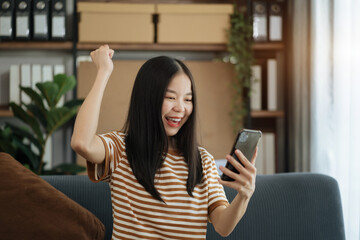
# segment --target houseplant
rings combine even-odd
[[[240,7],[235,4],[233,13],[231,16],[231,26],[228,32],[228,42],[227,46],[229,54],[228,59],[234,66],[236,74],[236,77],[232,83],[233,96],[232,99],[232,109],[231,113],[232,119],[232,124],[235,131],[237,131],[244,126],[244,117],[249,114],[249,99],[251,87],[251,80],[252,72],[251,68],[253,61],[253,57],[252,46],[253,40],[252,36],[253,32],[252,19],[246,13],[246,7]]]
[[[71,120],[76,115],[78,108],[81,104],[83,100],[71,100],[58,107],[61,97],[76,86],[76,81],[74,77],[63,74],[59,74],[54,77],[53,81],[42,82],[36,84],[37,90],[27,87],[20,86],[20,90],[31,98],[31,101],[28,105],[23,102],[19,104],[12,102],[9,104],[15,118],[19,119],[24,124],[20,125],[7,122],[0,128],[0,151],[7,152],[37,174],[74,173],[85,170],[85,168],[72,164],[63,164],[54,168],[52,171],[44,172],[44,161],[43,161],[46,143],[51,135],[58,129]]]

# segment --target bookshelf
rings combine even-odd
[[[248,0],[248,8],[252,9],[255,18],[258,24],[265,19],[266,32],[263,36],[262,28],[258,28],[259,37],[253,46],[254,54],[254,63],[261,71],[257,70],[260,77],[261,87],[260,97],[257,99],[256,111],[255,109],[250,112],[250,128],[258,129],[263,132],[263,144],[267,144],[270,137],[273,141],[275,159],[272,159],[275,166],[274,172],[276,173],[288,171],[287,162],[287,103],[287,81],[286,77],[287,61],[287,27],[286,20],[288,20],[287,11],[287,1],[269,1],[259,2]],[[264,150],[264,159],[257,159],[265,162],[270,159],[266,157],[268,151]],[[259,5],[264,6],[267,10],[264,12],[255,12],[261,9]],[[278,31],[270,31],[276,28],[274,24],[279,24]],[[275,94],[270,93],[275,87]]]
[[[153,44],[144,44],[122,43],[111,43],[111,47],[115,50],[120,51],[188,51],[211,52],[226,52],[228,47],[224,44]],[[23,51],[37,50],[46,51],[62,51],[70,53],[74,50],[74,44],[72,41],[60,42],[42,42],[38,41],[34,42],[0,42],[0,50]],[[284,49],[284,43],[253,43],[253,50],[257,52],[280,51]],[[267,111],[263,110],[261,111],[254,111],[251,113],[251,117],[255,118],[259,118],[266,117],[264,118],[277,117],[284,117],[284,112],[278,111]],[[85,50],[89,51],[97,48],[100,45],[96,43],[77,43],[75,51]],[[13,115],[6,105],[5,106],[0,107],[0,117],[11,117]]]
[[[273,111],[264,110],[251,111],[250,115],[252,122],[250,127],[259,129],[265,132],[276,133],[277,156],[278,154],[280,165],[284,163],[286,156],[282,149],[286,148],[286,123],[287,119],[285,98],[286,82],[284,78],[286,66],[286,39],[281,42],[254,42],[252,47],[255,59],[264,59],[273,58],[278,60],[281,78],[281,89],[279,93],[282,95],[280,102],[281,107],[277,110]],[[17,53],[34,51],[43,52],[45,57],[59,51],[68,55],[73,60],[73,68],[70,72],[76,75],[76,59],[80,51],[88,51],[96,49],[101,43],[81,43],[77,42],[77,15],[72,13],[73,15],[71,31],[73,33],[69,40],[62,42],[23,41],[3,42],[0,41],[0,51],[16,51]],[[169,52],[173,51],[184,52],[201,52],[226,53],[227,49],[226,44],[169,44],[151,43],[147,44],[127,43],[109,43],[113,49],[118,51],[139,52]],[[232,1],[194,0],[181,2],[184,3],[234,3]],[[7,106],[0,106],[0,118],[12,117],[13,115]],[[76,2],[91,2],[91,0],[70,0],[74,5],[73,11],[76,11]],[[123,1],[119,0],[116,2],[141,3],[147,3],[147,1]],[[168,0],[156,1],[162,3],[178,3],[178,1]],[[277,167],[277,172],[282,172],[286,169],[283,167]],[[0,59],[5,57],[1,55]]]

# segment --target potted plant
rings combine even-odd
[[[227,46],[229,54],[228,61],[234,65],[236,74],[236,77],[232,83],[233,94],[232,101],[232,109],[231,113],[232,119],[232,124],[235,131],[237,131],[244,126],[244,116],[250,116],[249,113],[250,105],[249,98],[251,91],[251,80],[252,72],[251,68],[253,61],[253,57],[252,46],[253,40],[252,36],[253,32],[252,20],[246,13],[246,7],[239,8],[235,3],[234,8],[234,12],[231,16],[231,26],[228,32],[228,42]]]
[[[42,82],[36,84],[37,90],[27,87],[20,86],[20,90],[31,98],[29,105],[22,102],[19,104],[12,102],[9,105],[13,113],[15,118],[19,119],[23,124],[19,126],[7,121],[0,129],[0,151],[7,152],[24,165],[39,175],[44,174],[62,174],[66,173],[73,174],[85,170],[85,168],[72,164],[63,164],[52,169],[52,171],[44,171],[44,161],[43,161],[46,142],[52,134],[75,116],[83,100],[72,100],[67,102],[60,106],[58,104],[63,95],[74,88],[76,84],[76,79],[72,76],[68,76],[64,74],[59,74],[54,77],[53,81]]]

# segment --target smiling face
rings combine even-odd
[[[173,78],[170,82],[166,91],[162,107],[162,119],[164,126],[166,134],[169,137],[176,135],[180,129],[185,123],[191,114],[193,110],[192,93],[191,82],[188,76],[182,72],[178,72]]]

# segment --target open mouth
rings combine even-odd
[[[171,127],[179,127],[181,122],[181,119],[183,118],[173,117],[165,117],[167,124]]]

